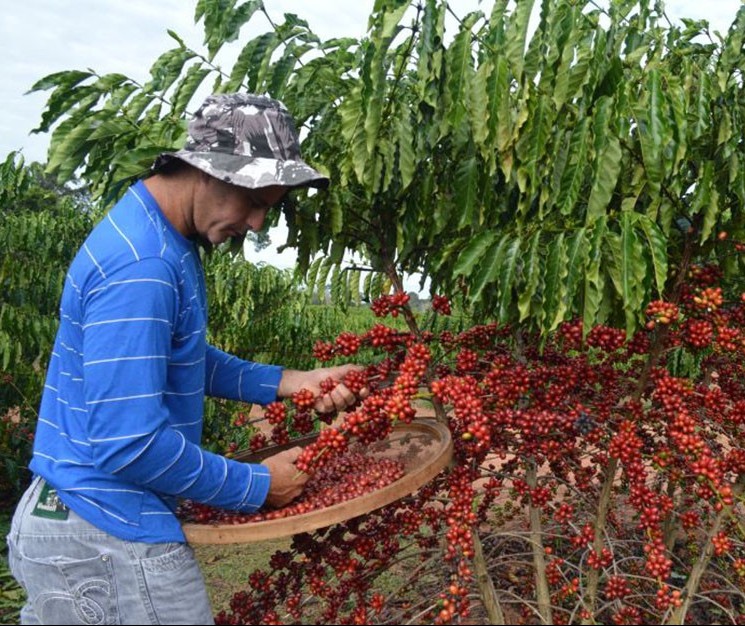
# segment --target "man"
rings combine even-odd
[[[212,614],[201,573],[173,512],[180,497],[225,508],[252,512],[264,504],[280,507],[298,496],[304,486],[293,464],[299,448],[278,454],[258,466],[236,462],[200,449],[204,395],[264,404],[306,388],[316,393],[318,411],[342,410],[356,399],[343,384],[323,395],[319,384],[330,376],[340,381],[353,365],[302,372],[243,361],[206,344],[207,303],[196,242],[216,245],[261,228],[269,208],[296,187],[327,187],[328,180],[301,160],[295,125],[281,102],[262,96],[232,94],[208,97],[191,122],[185,149],[159,157],[149,178],[134,185],[86,239],[69,269],[60,305],[60,324],[47,374],[31,464],[35,479],[18,506],[8,538],[11,570],[28,592],[21,623],[95,624],[112,623],[212,623]]]

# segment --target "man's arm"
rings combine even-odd
[[[187,438],[176,425],[198,419],[197,415],[172,416],[166,399],[173,330],[179,312],[177,283],[178,277],[168,264],[159,259],[144,259],[107,278],[106,284],[86,296],[83,324],[85,416],[92,461],[97,468],[122,479],[124,489],[127,484],[142,486],[164,494],[192,499],[223,508],[251,511],[262,505],[269,490],[270,476],[266,466],[243,464],[202,450],[198,443]],[[204,378],[200,376],[185,376],[183,388],[171,392],[203,398]],[[183,368],[200,366],[184,364]]]
[[[311,391],[317,398],[315,408],[320,413],[327,413],[333,411],[341,411],[354,404],[357,398],[342,382],[348,372],[363,369],[359,366],[352,364],[303,371],[286,369],[279,366],[262,364],[243,360],[209,345],[207,353],[206,387],[207,395],[257,404],[265,405],[279,398],[289,398],[292,394],[304,389]],[[330,377],[339,383],[330,393],[323,393],[320,384]]]

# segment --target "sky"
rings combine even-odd
[[[94,69],[97,73],[119,72],[141,81],[147,80],[149,67],[159,54],[176,45],[167,33],[168,28],[175,31],[194,49],[202,49],[201,26],[194,26],[193,17],[196,0],[28,0],[18,1],[4,0],[5,7],[0,25],[0,161],[12,150],[21,150],[26,161],[44,161],[49,140],[48,134],[30,134],[40,121],[45,102],[51,91],[25,94],[37,80],[53,72],[74,69]],[[281,21],[284,13],[294,13],[308,22],[311,29],[322,38],[364,35],[374,0],[265,0],[266,10],[274,21]],[[712,29],[725,33],[733,21],[742,0],[666,0],[668,16],[675,20],[684,17],[709,20]],[[488,12],[492,2],[473,0],[452,0],[451,6],[460,16],[477,7]],[[259,259],[283,267],[290,267],[294,260],[291,251],[277,257],[273,245]],[[266,22],[258,18],[256,31],[252,36],[269,28]],[[282,237],[272,237],[279,244]]]

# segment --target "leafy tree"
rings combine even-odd
[[[727,36],[717,41],[704,21],[685,20],[680,27],[666,22],[662,1],[612,0],[604,10],[594,2],[560,0],[493,2],[489,14],[479,11],[458,17],[455,32],[446,31],[446,16],[455,10],[442,1],[377,0],[364,38],[320,40],[302,19],[289,13],[279,25],[270,21],[261,2],[198,1],[194,19],[203,23],[205,51],[191,50],[173,33],[177,46],[158,57],[144,86],[120,74],[104,75],[71,70],[46,76],[32,90],[52,90],[38,131],[53,130],[49,167],[62,181],[77,170],[106,201],[118,196],[132,177],[144,172],[158,152],[178,146],[184,137],[184,116],[199,86],[210,80],[214,91],[266,91],[284,100],[307,132],[303,148],[310,162],[327,168],[334,183],[329,193],[309,197],[285,210],[290,244],[299,250],[299,269],[304,273],[321,252],[339,297],[356,290],[340,283],[360,280],[354,273],[336,271],[346,251],[355,251],[395,283],[400,273],[421,271],[438,290],[464,290],[469,302],[502,321],[519,321],[544,331],[556,328],[561,321],[579,316],[588,328],[595,322],[616,322],[633,332],[646,302],[671,292],[673,273],[693,255],[707,256],[719,230],[741,234],[745,184],[742,137],[743,109],[741,70],[745,9],[740,10]],[[270,29],[247,42],[240,35],[242,26],[264,16]],[[221,51],[239,53],[229,70],[217,63]],[[390,285],[367,274],[366,293]],[[728,276],[739,274],[741,261],[727,260]],[[529,36],[529,17],[539,10],[538,28]]]
[[[26,164],[18,154],[10,153],[0,167],[0,246],[3,251],[0,260],[0,369],[3,377],[0,393],[0,459],[7,469],[0,483],[0,490],[19,487],[23,478],[19,471],[30,455],[30,439],[43,385],[43,373],[50,354],[57,326],[59,300],[67,267],[93,223],[95,212],[82,188],[59,185],[43,172],[43,167],[37,163]]]

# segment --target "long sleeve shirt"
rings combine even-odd
[[[134,185],[88,236],[67,273],[60,306],[60,323],[47,373],[30,468],[57,489],[60,499],[79,515],[102,530],[122,539],[149,542],[184,541],[184,535],[174,513],[178,498],[187,498],[222,508],[251,512],[263,504],[271,482],[267,467],[233,461],[201,449],[204,395],[264,404],[275,400],[282,368],[249,362],[222,352],[206,342],[207,306],[203,272],[196,247],[170,224],[142,181]]]

